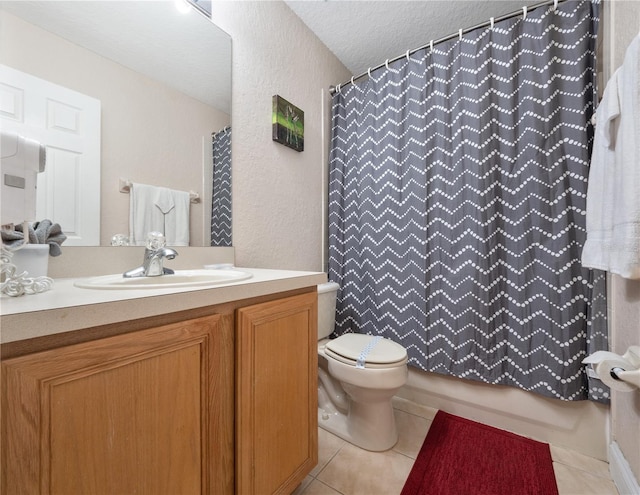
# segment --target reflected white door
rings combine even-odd
[[[96,246],[100,244],[100,126],[101,102],[96,99],[0,64],[0,116],[3,130],[12,131],[38,141],[46,146],[46,171],[38,175],[36,220],[49,219],[60,225],[67,238],[64,245]]]

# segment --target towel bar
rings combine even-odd
[[[130,189],[132,184],[132,182],[126,179],[120,178],[119,181],[119,191],[122,193],[130,193]],[[193,191],[189,191],[190,199],[190,203],[200,203],[200,198],[199,194]]]

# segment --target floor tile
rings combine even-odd
[[[401,453],[413,459],[416,458],[423,444],[429,428],[431,424],[431,421],[422,417],[407,413],[396,409],[395,414],[396,424],[399,437],[397,444],[393,448],[394,451]]]
[[[554,461],[553,465],[556,477],[559,495],[618,495],[618,492],[613,482],[609,479],[594,475],[579,469],[574,468]]]
[[[400,493],[413,464],[413,459],[392,450],[381,452],[370,452],[346,443],[316,478],[344,495],[386,495]]]
[[[318,464],[312,471],[310,475],[314,477],[320,472],[340,449],[344,445],[348,442],[321,428],[318,428]]]
[[[343,495],[337,491],[323,483],[315,479],[306,489],[304,492],[304,495]]]
[[[301,495],[303,494],[308,495],[307,488],[316,480],[310,475],[309,474],[291,495]]]
[[[607,462],[597,459],[563,448],[551,445],[550,447],[553,461],[562,464],[585,471],[591,474],[609,479],[610,477],[609,465]]]

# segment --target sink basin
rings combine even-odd
[[[176,270],[175,274],[152,277],[125,278],[120,274],[102,276],[76,281],[74,285],[80,288],[95,289],[145,289],[178,288],[200,286],[212,286],[240,281],[251,278],[252,274],[241,270],[231,269],[199,269],[195,270]]]

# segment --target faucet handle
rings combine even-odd
[[[162,233],[155,231],[147,233],[146,248],[154,251],[162,248],[166,246],[166,241],[165,237]]]

